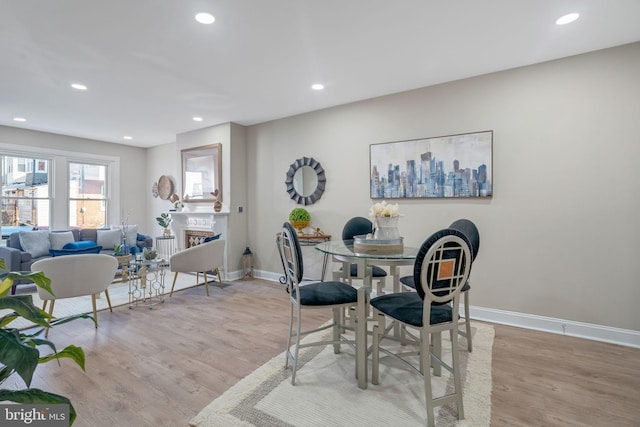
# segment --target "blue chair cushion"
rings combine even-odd
[[[410,325],[417,327],[422,327],[423,307],[424,301],[416,292],[405,292],[403,293],[394,293],[381,296],[371,299],[370,304],[378,310],[388,316]],[[452,321],[452,310],[450,306],[446,305],[432,305],[430,312],[430,324],[437,324]]]
[[[52,257],[68,255],[87,254],[97,254],[102,250],[102,246],[98,246],[94,244],[94,246],[85,248],[73,249],[64,249],[58,250],[50,249],[49,251]]]
[[[335,281],[328,281],[326,282],[316,282],[300,286],[300,304],[304,306],[325,306],[337,304],[353,303],[357,303],[357,290],[351,286],[341,282]],[[296,297],[294,288],[292,296],[294,298]]]
[[[376,266],[372,266],[372,276],[375,278],[382,277],[386,277],[387,275],[386,271],[380,267]],[[352,277],[356,277],[357,275],[357,264],[351,264],[350,269],[350,276]]]
[[[96,245],[98,244],[94,241],[88,240],[84,240],[82,241],[70,242],[65,244],[62,249],[65,250],[74,250],[90,248],[98,246]]]
[[[221,235],[221,233],[218,234],[213,236],[207,237],[203,240],[203,244],[204,243],[219,239]]]

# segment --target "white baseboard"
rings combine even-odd
[[[588,339],[632,347],[640,348],[640,332],[636,331],[574,321],[508,311],[470,306],[470,316],[472,319],[511,326]],[[463,307],[461,304],[461,315],[463,312]]]
[[[632,347],[640,348],[640,331],[631,330],[560,319],[509,311],[470,306],[470,315],[472,319],[511,326],[593,340]],[[281,274],[259,270],[253,272],[256,278],[278,282]],[[459,310],[462,316],[464,307],[462,304]]]

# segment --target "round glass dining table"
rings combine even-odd
[[[371,266],[376,265],[389,266],[390,273],[393,277],[393,292],[399,292],[399,278],[397,267],[404,265],[412,265],[415,261],[419,248],[406,246],[400,251],[376,251],[358,252],[354,247],[353,240],[338,240],[321,243],[315,246],[316,250],[332,256],[334,261],[343,263],[343,269],[349,264],[355,264],[358,266],[357,271],[357,278],[362,280],[369,290],[371,289]],[[338,278],[334,273],[334,279]]]
[[[393,280],[393,292],[400,292],[398,267],[404,265],[413,265],[418,252],[419,248],[404,246],[402,250],[385,252],[376,251],[366,252],[359,252],[355,250],[352,240],[337,240],[317,244],[315,249],[333,257],[334,262],[342,263],[342,270],[333,273],[333,280],[344,278],[344,272],[350,272],[350,264],[357,264],[357,278],[363,280],[363,286],[358,289],[358,303],[356,314],[356,319],[366,319],[369,311],[369,302],[372,285],[372,265],[388,266]],[[368,348],[367,339],[367,321],[356,321],[356,369],[359,388],[367,388],[367,378],[368,374],[367,365]]]

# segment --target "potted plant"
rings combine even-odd
[[[289,215],[289,221],[292,225],[297,231],[299,235],[303,235],[303,229],[309,225],[311,216],[307,210],[299,207],[292,210]]]
[[[164,212],[159,215],[161,216],[156,217],[156,220],[159,226],[163,228],[163,235],[170,235],[171,233],[168,227],[172,221],[172,219],[169,215],[168,213]]]
[[[51,281],[41,272],[9,272],[5,271],[0,274],[0,310],[11,310],[0,318],[0,385],[15,373],[22,379],[27,388],[20,390],[0,388],[0,401],[7,401],[22,404],[69,404],[69,425],[73,424],[77,416],[76,412],[67,397],[30,387],[33,376],[38,365],[63,357],[72,359],[85,371],[85,355],[83,349],[71,344],[60,351],[56,350],[54,343],[40,337],[44,329],[55,324],[65,323],[76,318],[89,318],[95,321],[92,316],[84,315],[73,316],[52,321],[49,314],[35,306],[31,295],[7,295],[16,279],[26,278],[32,281],[39,287],[53,294],[50,285]],[[9,323],[20,317],[28,320],[43,328],[31,333],[27,333],[11,327]],[[43,346],[53,351],[49,354],[41,355],[39,346]],[[0,258],[0,269],[6,269],[5,261]]]
[[[154,260],[157,256],[157,250],[145,248],[143,255],[146,260]]]

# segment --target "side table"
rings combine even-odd
[[[151,308],[155,305],[164,302],[164,286],[166,271],[166,261],[160,257],[153,260],[132,260],[129,264],[129,309],[141,306]]]
[[[168,236],[160,236],[156,237],[156,246],[157,254],[158,258],[162,258],[168,263],[170,256],[177,252],[176,245],[176,238],[173,234]]]
[[[114,279],[113,283],[125,282],[129,280],[129,274],[128,267],[131,260],[131,255],[119,256],[114,255],[118,262],[118,267],[121,272],[120,279]]]

